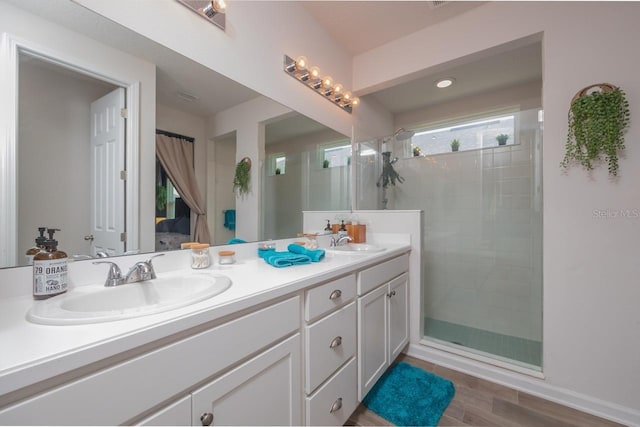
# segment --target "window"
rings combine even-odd
[[[452,152],[452,140],[459,140],[459,151],[470,150],[493,147],[500,145],[497,139],[498,135],[507,135],[506,145],[513,145],[515,141],[515,114],[490,117],[452,124],[447,127],[431,128],[416,132],[411,141],[411,149],[418,147],[421,155],[429,155]]]
[[[270,155],[269,160],[269,176],[285,174],[286,168],[286,155],[283,153],[278,153]]]
[[[320,156],[323,168],[329,168],[346,166],[350,165],[351,159],[351,144],[347,141],[342,141],[337,143],[327,144],[319,146]]]

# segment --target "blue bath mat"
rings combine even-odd
[[[400,362],[387,371],[365,397],[363,402],[369,409],[396,425],[405,426],[437,426],[442,414],[452,399],[455,393],[455,389],[452,382],[404,362]]]

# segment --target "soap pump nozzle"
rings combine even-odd
[[[53,251],[57,250],[58,241],[54,239],[54,234],[56,231],[60,231],[60,229],[50,228],[46,230],[49,235],[49,238],[45,240],[45,246],[48,248],[52,249]]]

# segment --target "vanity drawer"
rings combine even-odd
[[[356,348],[356,304],[353,302],[343,308],[310,326],[305,327],[306,371],[305,392],[309,394],[341,366],[347,360],[355,354]]]
[[[385,283],[405,272],[409,270],[409,258],[408,253],[381,263],[358,273],[357,289],[359,297],[367,293],[380,285]]]
[[[355,357],[343,367],[326,383],[321,387],[311,396],[306,398],[306,425],[333,425],[342,426],[354,411],[358,405],[357,392],[357,365]]]
[[[356,294],[356,276],[353,274],[348,276],[337,279],[306,291],[305,294],[305,320],[308,322],[317,318],[345,304],[354,298]]]

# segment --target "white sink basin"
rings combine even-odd
[[[348,243],[348,244],[341,246],[327,248],[326,250],[331,252],[351,254],[361,253],[361,254],[381,252],[387,249],[380,246],[368,244],[360,243]]]
[[[115,287],[105,287],[101,284],[82,286],[72,290],[67,293],[44,301],[36,302],[26,315],[30,322],[51,325],[85,324],[112,321],[158,313],[197,303],[226,291],[232,285],[229,278],[208,272],[195,272],[188,270],[159,275],[157,279],[141,282],[126,284]]]

